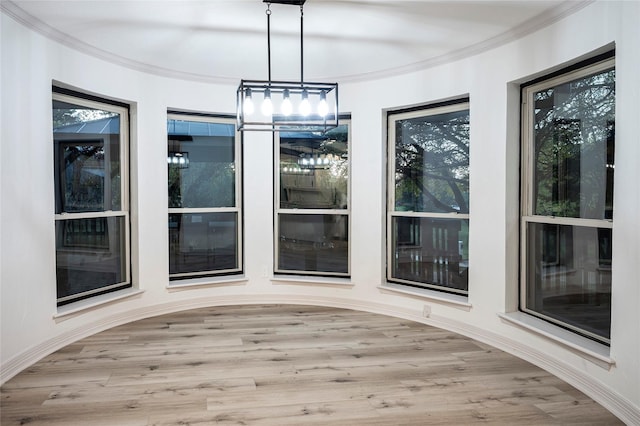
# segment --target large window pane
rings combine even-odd
[[[348,149],[348,129],[345,124],[324,134],[319,132],[281,133],[280,138],[280,208],[335,209],[346,209],[348,205],[348,178],[349,174]]]
[[[539,215],[599,219],[611,219],[613,207],[614,127],[615,97],[615,70],[608,71],[585,77],[533,93],[535,104],[534,141],[535,145],[534,186],[534,214]]]
[[[170,266],[170,274],[178,274],[207,271],[230,270],[238,268],[238,245],[237,240],[238,228],[238,218],[235,212],[225,213],[205,213],[169,214]]]
[[[125,245],[125,217],[112,217],[107,217],[60,220],[55,222],[56,240],[56,264],[58,300],[63,301],[70,296],[90,292],[121,283],[126,280]]]
[[[469,220],[423,218],[417,217],[394,217],[392,226],[394,239],[392,245],[392,276],[397,279],[413,282],[427,283],[449,288],[453,290],[468,290],[468,240]]]
[[[390,112],[388,118],[389,172],[389,179],[387,228],[388,238],[387,279],[393,282],[461,294],[468,295],[469,183],[470,114],[468,99],[406,111]]]
[[[342,121],[339,126],[324,133],[311,131],[279,132],[276,165],[278,169],[276,211],[276,255],[275,272],[296,274],[347,277],[349,272],[349,125]],[[299,214],[299,210],[305,210],[306,214]]]
[[[348,215],[296,214],[280,214],[279,221],[278,267],[280,270],[296,271],[348,273]]]
[[[608,345],[610,340],[612,246],[615,124],[615,71],[613,58],[609,57],[525,86],[522,93],[523,155],[522,245],[523,249],[521,307],[523,311]]]
[[[241,247],[239,173],[239,145],[236,138],[235,123],[230,119],[218,117],[198,116],[178,113],[167,116],[167,155],[168,177],[169,276],[171,280],[176,280],[242,272]]]
[[[89,99],[80,94],[54,88],[52,106],[54,170],[57,300],[59,306],[95,295],[131,286],[129,274],[129,244],[128,177],[126,164],[128,137],[128,113],[126,105],[105,100]]]
[[[469,114],[468,109],[440,114],[423,116],[398,120],[395,123],[395,211],[432,212],[450,212],[469,213]]]
[[[168,170],[169,208],[235,207],[236,174],[235,169],[235,129],[233,124],[188,121],[168,119]]]
[[[55,177],[56,213],[121,210],[120,153],[120,116],[112,112],[53,100]]]
[[[527,230],[527,261],[528,265],[527,288],[527,306],[539,313],[598,336],[609,338],[611,309],[611,267],[612,233],[610,229],[537,223],[529,223]]]

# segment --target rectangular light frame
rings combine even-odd
[[[320,131],[325,132],[338,126],[338,83],[330,83],[256,80],[241,80],[237,90],[237,127],[239,131],[285,131],[289,132],[306,131]],[[286,116],[280,112],[280,106],[285,89],[289,91],[290,97],[295,109],[295,99],[301,99],[302,93],[306,89],[310,100],[316,99],[319,101],[321,93],[325,94],[329,113],[324,117],[315,112],[305,116],[295,112]],[[265,116],[257,105],[264,99],[266,89],[270,90],[273,107],[273,114]],[[252,101],[256,104],[256,109],[250,117],[246,116],[243,108],[247,93],[250,88]]]

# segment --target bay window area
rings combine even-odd
[[[173,280],[228,274],[242,273],[242,228],[241,223],[240,146],[233,119],[182,114],[169,114],[167,124],[168,139],[167,152],[169,213],[168,218],[169,240],[169,278]]]
[[[275,233],[276,255],[274,272],[284,274],[292,274],[346,277],[350,275],[349,250],[349,125],[348,120],[341,120],[338,127],[327,132],[278,132],[276,137],[278,149],[276,155],[278,164]]]
[[[405,111],[393,111],[388,114],[388,156],[389,171],[387,221],[387,281],[463,295],[468,294],[469,188],[469,109],[468,98],[458,101]]]
[[[609,56],[560,74],[525,85],[522,89],[522,146],[521,309],[525,312],[605,344],[610,342],[612,248],[615,123],[615,78],[614,59]]]

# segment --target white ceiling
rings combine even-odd
[[[267,79],[266,4],[258,0],[2,0],[2,9],[28,26],[78,50],[133,68],[162,75],[216,82],[236,82],[240,79]],[[588,1],[533,0],[507,1],[331,0],[307,0],[304,9],[304,80],[352,81],[372,78],[425,68],[491,48],[540,28],[583,7]],[[271,9],[272,79],[277,80],[297,80],[300,76],[300,7],[273,3]]]

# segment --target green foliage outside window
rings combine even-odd
[[[396,121],[395,210],[400,211],[433,212],[448,212],[469,213],[469,111],[456,112]]]
[[[559,217],[610,218],[612,213],[614,124],[615,100],[615,70],[610,70],[535,93],[534,128],[535,141],[534,160],[534,214]]]

